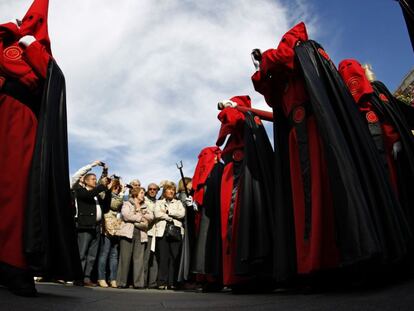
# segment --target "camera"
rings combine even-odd
[[[121,177],[117,175],[114,174],[109,177],[113,179],[119,179],[117,180],[121,179]]]
[[[129,188],[127,189],[132,189],[133,188],[130,184],[126,184],[125,187]]]

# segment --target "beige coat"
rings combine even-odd
[[[156,237],[162,237],[164,234],[166,222],[172,220],[174,223],[174,225],[180,227],[182,236],[184,235],[184,230],[182,221],[185,216],[185,209],[181,201],[174,199],[168,202],[165,198],[156,202],[154,214],[155,218],[155,231]]]
[[[128,201],[124,202],[121,212],[122,217],[122,221],[121,226],[117,234],[117,235],[125,237],[132,239],[134,230],[134,224],[139,223],[143,221],[151,222],[154,218],[153,213],[149,211],[144,204],[140,207],[136,207],[133,200],[131,199]],[[145,230],[140,230],[141,236],[141,242],[147,242],[148,240],[147,234]]]

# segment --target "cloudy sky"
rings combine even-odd
[[[373,63],[379,78],[394,88],[412,66],[412,53],[402,15],[396,2],[389,0],[365,1],[362,9],[354,10],[359,1],[337,1],[228,0],[224,1],[208,0],[162,0],[158,1],[144,0],[50,0],[49,29],[54,56],[64,72],[67,80],[68,122],[71,172],[97,158],[109,163],[111,172],[119,174],[127,180],[138,177],[143,184],[164,179],[178,180],[179,176],[175,163],[183,159],[185,175],[192,175],[199,151],[204,147],[214,145],[220,125],[217,119],[217,101],[237,95],[250,94],[255,107],[268,109],[260,95],[255,93],[250,80],[253,70],[250,55],[251,50],[257,47],[263,50],[276,46],[284,32],[301,20],[307,23],[310,36],[323,44],[334,59],[338,61],[345,57],[353,57]],[[0,0],[0,16],[4,21],[23,16],[32,0]],[[389,47],[388,39],[379,47],[373,47],[384,32],[397,41],[397,47]],[[389,59],[396,48],[399,54],[397,64],[392,64]],[[367,27],[367,20],[383,25],[384,15],[386,27]],[[371,10],[370,6],[379,4],[380,9]]]

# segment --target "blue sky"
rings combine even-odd
[[[67,83],[68,123],[71,174],[79,167],[99,158],[110,165],[110,172],[119,174],[127,180],[138,177],[144,185],[166,179],[177,181],[180,175],[174,164],[183,159],[185,175],[192,175],[199,151],[204,147],[214,145],[220,125],[217,119],[217,102],[238,95],[250,94],[254,107],[268,109],[261,95],[254,91],[250,78],[254,71],[250,56],[252,48],[266,49],[276,47],[282,35],[299,21],[305,21],[311,38],[322,44],[336,64],[344,58],[355,58],[364,63],[371,62],[378,78],[394,90],[404,76],[413,66],[413,53],[401,10],[397,2],[390,0],[365,0],[361,1],[317,0],[197,0],[139,0],[74,0],[68,1],[50,0],[49,25],[53,54],[65,74]],[[0,0],[1,17],[4,21],[23,17],[32,0]]]
[[[345,58],[355,58],[364,63],[368,62],[372,64],[378,79],[383,81],[393,92],[401,81],[403,76],[413,67],[413,51],[401,9],[397,1],[391,0],[365,0],[361,1],[355,0],[340,1],[336,0],[315,0],[308,1],[311,11],[317,18],[319,26],[318,40],[325,46],[337,64],[341,60]]]

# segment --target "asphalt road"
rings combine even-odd
[[[217,293],[206,293],[150,290],[118,289],[89,288],[47,283],[37,284],[39,298],[25,298],[14,296],[5,289],[0,287],[0,311],[6,311],[10,310],[17,311],[33,310],[40,311],[47,310],[72,311],[91,310],[110,311],[127,310],[274,310],[334,310],[343,311],[362,310],[366,311],[377,310],[414,310],[414,280],[411,280],[379,288],[359,290],[339,290],[319,292],[301,291],[280,291],[269,294],[255,295],[235,295],[229,292]]]

